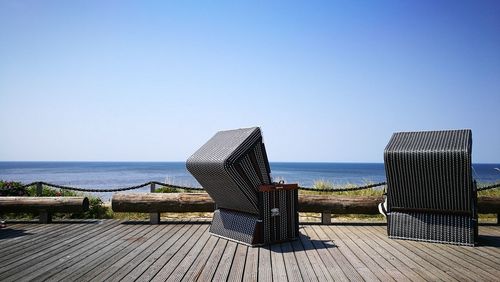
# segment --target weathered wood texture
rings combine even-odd
[[[87,197],[18,197],[2,196],[0,199],[0,212],[37,212],[41,211],[52,212],[81,212],[89,210],[89,201]]]
[[[151,212],[212,212],[214,209],[214,203],[207,193],[118,193],[113,195],[112,200],[112,207],[114,212],[142,212],[146,213]],[[330,212],[336,214],[379,214],[377,206],[383,199],[382,197],[372,196],[346,196],[324,195],[299,195],[299,212]],[[495,213],[500,212],[500,197],[479,197],[479,213]]]
[[[299,240],[257,248],[253,248],[212,236],[208,232],[209,225],[192,221],[155,225],[149,225],[144,222],[128,222],[113,220],[101,220],[47,225],[16,223],[8,223],[8,227],[0,230],[0,281],[312,281],[497,281],[500,276],[500,226],[479,226],[479,247],[467,247],[388,239],[384,225],[301,225]]]
[[[337,214],[379,214],[377,205],[384,200],[382,197],[372,196],[344,196],[322,195],[299,195],[299,211],[304,212],[324,212],[328,211]]]
[[[112,208],[114,212],[142,212],[146,213],[159,212],[210,212],[214,211],[214,202],[207,193],[117,193],[112,195]]]

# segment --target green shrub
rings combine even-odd
[[[85,212],[81,213],[73,213],[70,218],[89,219],[106,219],[113,218],[113,215],[111,209],[103,204],[102,200],[100,198],[90,195],[80,195],[88,197],[89,201],[89,210]]]
[[[98,197],[80,192],[70,191],[72,190],[56,189],[43,185],[41,196],[46,197],[69,197],[73,196],[80,197],[87,197],[89,200],[89,210],[81,213],[55,213],[53,218],[67,218],[90,219],[97,219],[112,218],[112,213],[109,207],[104,206],[102,200]],[[37,197],[37,187],[34,185],[24,188],[22,183],[16,182],[0,181],[0,196],[20,196]],[[32,219],[36,217],[36,214],[24,213],[12,214],[8,213],[7,218],[24,219]]]
[[[167,186],[163,186],[161,187],[156,189],[155,192],[156,193],[177,193],[181,192],[181,189],[179,189]]]
[[[163,186],[161,187],[156,189],[155,192],[156,193],[202,193],[207,191],[201,190],[197,190],[199,189],[193,190],[188,190],[180,188],[176,188],[168,186]]]
[[[45,197],[61,197],[59,196],[65,197],[78,196],[82,196],[82,193],[77,192],[68,190],[51,188],[45,185],[42,185],[42,192],[40,196]],[[28,196],[36,197],[37,196],[37,187],[34,185],[27,188]]]
[[[25,187],[24,188],[22,183],[18,182],[8,181],[0,181],[0,196],[27,196],[28,194],[27,190]]]

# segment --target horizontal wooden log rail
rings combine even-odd
[[[113,195],[112,200],[112,208],[114,212],[133,212],[157,214],[163,212],[213,212],[215,207],[214,202],[207,193],[118,193]],[[331,214],[379,214],[377,206],[384,198],[380,196],[345,196],[323,195],[299,195],[299,212],[311,212],[322,213],[322,223],[331,223]],[[479,197],[478,202],[478,212],[484,214],[489,213],[494,213],[498,215],[500,212],[500,197]],[[155,216],[152,215],[151,222],[156,224],[159,220],[159,215]]]
[[[38,212],[40,215],[39,219],[41,223],[46,223],[51,222],[51,215],[55,212],[66,212],[70,213],[77,212],[84,212],[89,210],[89,201],[87,197],[20,197],[2,196],[0,199],[0,213],[15,212],[13,213],[22,212]]]
[[[164,212],[214,212],[214,202],[207,193],[117,193],[112,196],[112,208],[114,212],[137,212],[141,213]]]

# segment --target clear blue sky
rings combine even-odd
[[[262,126],[270,161],[382,162],[383,150],[393,132],[400,131],[472,128],[474,142],[473,157],[475,162],[500,162],[500,1],[161,1],[26,1],[2,0],[0,6],[0,160],[183,161],[218,130],[254,126]]]

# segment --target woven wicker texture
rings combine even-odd
[[[260,130],[257,126],[252,128],[238,129],[218,132],[187,160],[187,169],[191,173],[214,200],[218,207],[251,213],[255,214],[259,214],[257,189],[259,185],[271,183],[269,166]]]
[[[213,234],[221,237],[250,245],[254,245],[256,244],[254,236],[254,232],[256,231],[257,222],[259,221],[258,216],[251,214],[222,209],[217,209],[214,213],[210,231]]]
[[[443,243],[472,246],[475,244],[476,232],[476,223],[472,217],[463,215],[443,214],[421,213],[413,213],[391,212],[388,218],[389,237],[396,239],[407,239],[421,241]]]
[[[393,208],[404,208],[445,210],[452,211],[471,212],[474,195],[471,168],[471,159],[472,135],[470,130],[452,130],[448,131],[408,132],[395,133],[385,149],[384,158],[388,189],[388,212]]]
[[[263,233],[264,237],[263,239],[265,244],[275,242],[291,240],[298,238],[298,211],[297,213],[298,194],[298,190],[278,190],[271,192],[262,192],[259,194],[262,202]]]
[[[384,152],[384,160],[387,179],[387,185],[388,233],[390,238],[410,239],[422,241],[447,243],[465,245],[473,245],[477,237],[477,214],[476,210],[477,202],[477,192],[472,178],[471,166],[472,135],[470,130],[450,130],[446,131],[408,132],[394,133]]]

